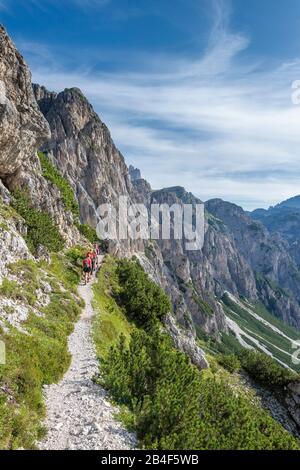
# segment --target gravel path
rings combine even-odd
[[[124,429],[121,424],[114,419],[113,414],[117,411],[107,400],[106,393],[101,387],[93,383],[92,378],[98,371],[98,364],[91,335],[91,325],[94,314],[91,303],[92,297],[92,282],[86,286],[79,286],[79,293],[87,304],[69,339],[69,348],[72,358],[71,366],[60,383],[45,387],[45,398],[47,409],[47,416],[45,422],[48,432],[46,438],[39,443],[39,449],[44,450],[61,450],[65,449],[100,450],[104,449],[115,450],[133,449],[136,444],[134,436]]]

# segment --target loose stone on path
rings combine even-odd
[[[91,333],[92,320],[94,313],[91,303],[93,295],[91,282],[85,286],[79,286],[79,293],[85,302],[85,308],[79,320],[76,324],[74,331],[69,338],[69,349],[72,356],[72,361],[69,369],[63,378],[59,383],[45,387],[45,398],[47,410],[45,425],[48,430],[47,436],[37,446],[42,450],[64,450],[68,449],[81,450],[121,450],[132,449],[136,447],[135,436],[127,431],[114,417],[117,409],[108,402],[105,390],[93,382],[92,378],[98,373],[98,363]]]

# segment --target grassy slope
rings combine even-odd
[[[0,337],[6,344],[6,365],[0,365],[0,449],[34,448],[36,440],[40,439],[45,431],[40,424],[45,412],[42,394],[42,386],[60,380],[70,364],[70,357],[67,347],[68,335],[72,332],[74,323],[78,317],[83,306],[82,302],[75,293],[80,275],[80,269],[76,262],[81,250],[72,249],[64,254],[53,255],[51,265],[41,263],[37,264],[31,261],[21,261],[11,267],[11,275],[18,274],[19,281],[17,290],[13,292],[14,297],[31,306],[32,310],[27,319],[22,325],[21,331],[8,325],[5,332],[1,329]],[[47,306],[36,308],[36,289],[45,281],[51,285],[50,302]],[[0,295],[5,296],[7,292],[2,292]]]
[[[135,326],[129,322],[123,310],[115,301],[112,296],[112,291],[116,292],[118,288],[115,260],[107,256],[100,271],[98,282],[94,285],[94,295],[95,293],[94,307],[98,310],[98,314],[94,321],[93,330],[98,356],[100,363],[100,375],[101,373],[101,359],[107,355],[111,347],[116,344],[120,333],[124,335],[128,344],[131,334],[134,330]],[[201,373],[202,381],[210,380],[214,381],[218,384],[226,384],[232,392],[238,404],[240,396],[244,402],[247,409],[259,420],[263,423],[266,429],[273,426],[279,434],[282,432],[282,436],[289,436],[281,427],[281,426],[272,420],[267,412],[261,409],[259,402],[254,393],[244,386],[238,374],[231,374],[222,367],[220,365],[213,356],[209,356],[210,369]],[[132,413],[127,410],[123,405],[119,416],[131,431],[135,429],[135,418]],[[292,444],[292,448],[297,448],[297,441],[290,438]],[[223,417],[219,424],[221,429],[224,425]],[[236,347],[235,338],[232,335],[232,341]],[[227,346],[230,349],[230,334]],[[270,440],[269,449],[273,445]],[[243,448],[242,440],[239,445]],[[213,346],[211,351],[215,352]]]
[[[111,294],[112,287],[117,287],[117,281],[115,272],[116,268],[115,262],[111,257],[107,256],[104,260],[99,274],[97,282],[94,286],[94,299],[93,306],[98,313],[94,321],[93,328],[94,339],[96,346],[97,355],[100,360],[108,353],[111,347],[115,345],[118,341],[120,334],[122,334],[129,340],[133,325],[129,323],[125,315],[112,297]]]

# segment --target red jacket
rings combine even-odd
[[[86,266],[87,266],[91,268],[92,264],[91,258],[88,257],[84,259],[82,264],[84,268]]]

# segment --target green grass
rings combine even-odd
[[[18,287],[18,283],[14,281],[12,281],[6,278],[4,278],[0,287],[0,296],[8,297],[14,299],[16,299],[18,294],[17,295]]]
[[[60,172],[50,161],[44,153],[38,152],[39,157],[44,177],[58,188],[61,194],[64,205],[66,209],[71,211],[75,217],[79,217],[79,206],[74,194],[74,192],[70,184],[67,179],[62,176]]]
[[[16,221],[21,219],[20,215],[17,212],[11,205],[5,204],[3,202],[0,197],[0,216],[4,218],[2,219],[8,220],[12,220]],[[3,222],[1,223],[5,226],[6,225],[5,222]]]
[[[103,262],[97,281],[93,288],[94,294],[94,298],[93,305],[98,314],[95,319],[93,325],[93,333],[97,354],[101,361],[109,352],[111,347],[118,342],[120,334],[123,334],[128,342],[133,328],[132,324],[128,321],[125,315],[114,299],[111,295],[112,289],[116,289],[117,285],[117,276],[116,272],[117,266],[117,262],[112,258],[107,256]]]
[[[5,291],[5,286],[11,284],[10,288],[12,291],[11,293],[7,292],[5,295],[3,291],[2,294],[8,297],[15,299],[26,301],[30,306],[34,306],[37,300],[36,290],[39,288],[38,274],[38,270],[37,266],[35,262],[31,260],[20,260],[12,264],[8,265],[9,272],[13,275],[18,276],[18,282],[14,281],[9,281],[8,279],[4,279],[1,288],[4,287]]]
[[[0,230],[6,231],[9,232],[10,230],[10,229],[6,223],[5,222],[1,222],[0,225]]]

